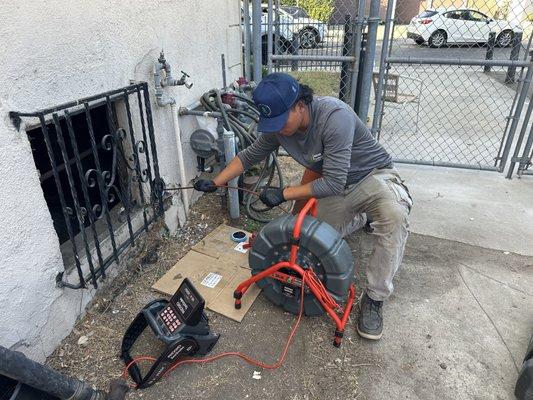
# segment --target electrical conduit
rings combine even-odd
[[[234,178],[228,182],[228,203],[230,215],[230,219],[238,219],[240,214],[239,207],[239,198],[237,189],[238,185],[238,178]],[[233,131],[225,131],[223,135],[224,142],[224,146],[226,165],[228,165],[235,156],[235,135]]]

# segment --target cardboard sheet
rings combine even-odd
[[[189,278],[205,300],[207,308],[239,322],[241,321],[259,294],[260,290],[255,284],[250,287],[242,299],[242,307],[238,310],[234,308],[233,292],[238,284],[250,276],[247,260],[248,254],[234,249],[238,245],[229,238],[231,234],[236,229],[222,224],[214,230],[195,246],[158,281],[153,285],[153,289],[170,296],[176,291],[184,278]]]

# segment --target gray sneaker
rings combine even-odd
[[[381,338],[383,326],[382,311],[382,301],[377,301],[370,298],[365,292],[360,301],[360,311],[357,328],[358,333],[361,337],[373,340],[377,340]]]

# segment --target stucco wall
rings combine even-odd
[[[0,9],[0,164],[0,274],[0,345],[20,350],[38,360],[43,360],[69,331],[93,294],[88,291],[55,288],[55,275],[63,269],[58,240],[42,192],[24,127],[17,133],[7,116],[8,111],[30,111],[127,85],[131,79],[147,81],[152,85],[153,65],[162,47],[177,76],[181,69],[188,72],[194,85],[190,91],[182,87],[165,89],[183,105],[193,103],[205,90],[221,86],[220,54],[225,52],[230,79],[240,76],[240,63],[239,2],[232,0],[197,1],[191,0],[99,0],[72,2],[53,0],[30,2],[5,0]],[[169,108],[158,109],[152,94],[152,105],[161,176],[172,186],[178,182],[178,168],[175,155],[176,144]],[[189,178],[194,176],[195,157],[185,142],[184,148]],[[167,214],[167,223],[176,226],[176,205]],[[183,128],[184,142],[190,133],[187,128],[191,125],[185,121]]]

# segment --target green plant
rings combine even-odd
[[[323,22],[327,22],[333,13],[334,11],[334,0],[281,0],[281,5],[290,6],[297,6],[303,9],[308,13],[311,18],[322,21]]]

